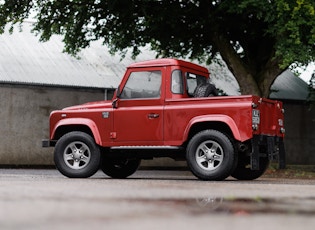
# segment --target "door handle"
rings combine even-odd
[[[159,114],[154,113],[150,113],[149,115],[148,113],[148,118],[150,119],[154,119],[159,118]]]

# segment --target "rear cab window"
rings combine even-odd
[[[186,75],[187,88],[187,92],[189,96],[193,96],[195,90],[198,85],[203,84],[207,82],[207,78],[204,76],[203,76],[189,72],[186,72],[185,77]]]
[[[208,82],[208,77],[198,74],[193,72],[193,70],[180,69],[176,69],[172,71],[171,75],[171,79],[170,90],[173,96],[171,97],[174,98],[193,97],[194,95],[195,90],[197,86]]]

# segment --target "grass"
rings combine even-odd
[[[315,179],[315,166],[313,165],[288,165],[287,164],[286,169],[278,169],[277,166],[272,164],[267,170],[263,176],[263,177],[276,178],[282,178],[301,179]]]

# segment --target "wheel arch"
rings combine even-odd
[[[61,138],[64,134],[74,131],[80,131],[88,134],[95,140],[96,144],[101,145],[101,139],[100,134],[94,121],[93,121],[89,119],[82,119],[71,118],[67,119],[64,119],[58,122],[55,126],[52,131],[51,138],[53,140],[57,140]]]
[[[224,133],[228,135],[236,140],[240,141],[243,139],[242,138],[239,131],[237,126],[233,120],[233,119],[227,116],[223,115],[207,115],[203,116],[197,117],[191,120],[186,128],[184,135],[185,142],[191,139],[194,135],[203,130],[210,129],[218,130],[219,131]]]

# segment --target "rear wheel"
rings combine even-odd
[[[190,141],[187,147],[186,157],[188,166],[194,175],[200,179],[205,180],[223,180],[229,176],[234,167],[234,162],[236,158],[233,145],[228,137],[224,134],[218,131],[214,130],[205,130],[196,134]]]
[[[126,178],[136,172],[142,160],[138,159],[134,159],[116,158],[102,157],[100,168],[105,174],[113,178],[122,179]]]
[[[93,175],[97,172],[99,168],[100,158],[100,152],[99,148],[96,144],[91,136],[83,132],[74,131],[66,134],[59,139],[56,144],[54,152],[54,161],[57,168],[62,174],[68,177],[73,178],[85,178],[89,177]]]
[[[269,165],[269,159],[266,157],[260,158],[259,161],[259,170],[251,170],[250,165],[250,156],[242,155],[240,154],[239,156],[237,165],[234,171],[231,175],[233,177],[239,180],[253,180],[258,178],[264,174]]]

